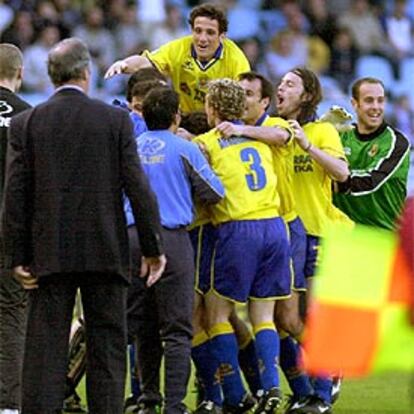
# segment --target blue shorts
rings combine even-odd
[[[290,246],[294,272],[294,278],[293,289],[298,291],[302,291],[306,290],[306,281],[304,272],[307,252],[307,237],[305,229],[301,220],[298,216],[297,218],[293,220],[288,223],[289,237]]]
[[[305,265],[305,277],[308,278],[312,277],[315,275],[317,264],[318,266],[320,251],[320,238],[316,236],[308,235],[307,236],[306,262]]]
[[[219,295],[236,302],[245,302],[249,299],[276,299],[288,297],[291,293],[292,277],[290,266],[290,253],[285,222],[279,217],[271,219],[235,221],[222,224],[218,229],[218,235],[213,262],[213,288]]]
[[[217,238],[217,228],[210,224],[204,224],[189,231],[190,237],[194,252],[195,258],[195,290],[201,294],[205,294],[210,290],[211,286],[212,259]]]

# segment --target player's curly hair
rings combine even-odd
[[[206,98],[209,106],[213,108],[217,113],[217,114],[222,121],[230,121],[240,119],[245,111],[246,101],[246,97],[244,89],[234,80],[227,78],[220,79],[209,82],[207,94]]]
[[[193,29],[194,27],[194,22],[197,17],[206,17],[212,20],[217,20],[218,24],[219,32],[221,34],[227,32],[228,28],[228,20],[222,8],[214,4],[209,3],[205,3],[197,6],[192,9],[188,22]]]

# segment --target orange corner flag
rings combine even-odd
[[[334,229],[324,238],[321,262],[318,273],[314,281],[313,297],[310,305],[304,344],[306,355],[305,366],[311,373],[324,374],[341,371],[345,376],[361,376],[374,372],[388,370],[414,370],[414,327],[409,324],[409,308],[412,300],[411,289],[412,278],[406,257],[393,233],[383,230],[358,225],[353,230],[338,228]]]

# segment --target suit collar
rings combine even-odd
[[[65,84],[55,89],[55,94],[61,93],[64,92],[65,94],[68,93],[72,94],[73,93],[81,93],[85,95],[86,95],[83,89],[77,85],[69,84]]]

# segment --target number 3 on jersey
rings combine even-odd
[[[245,148],[240,151],[240,157],[243,162],[249,164],[249,168],[251,172],[245,176],[246,180],[248,186],[251,191],[257,191],[263,189],[265,186],[267,181],[266,177],[266,173],[264,169],[261,164],[261,159],[259,154],[256,149],[252,148]]]

